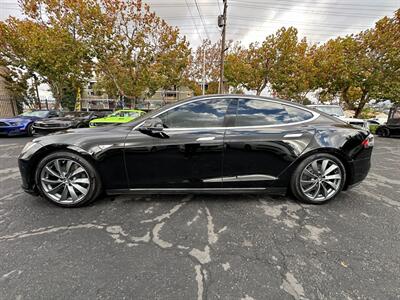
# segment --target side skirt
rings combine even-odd
[[[286,195],[287,188],[283,187],[271,187],[267,188],[146,188],[124,189],[118,189],[106,190],[106,195],[132,194],[218,194],[257,193],[261,193],[277,195]]]

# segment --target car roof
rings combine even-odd
[[[122,111],[125,112],[123,111],[128,112],[142,112],[142,110],[134,109],[120,109],[122,110],[118,110],[114,112],[120,112]]]
[[[280,102],[283,104],[287,104],[301,108],[306,108],[306,106],[299,103],[272,97],[262,96],[256,95],[234,94],[208,94],[210,95],[205,95],[197,96],[178,101],[168,104],[170,105],[174,105],[186,102],[194,101],[202,99],[209,99],[225,97],[233,98],[238,99],[242,98],[251,99],[267,100]]]
[[[339,105],[323,104],[311,104],[306,106],[313,107],[322,107],[320,106],[327,107],[342,107]]]

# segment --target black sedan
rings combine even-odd
[[[61,112],[59,117],[56,117],[39,120],[33,123],[33,128],[36,133],[46,134],[47,133],[74,128],[81,128],[88,127],[91,120],[97,117],[94,112],[84,112],[86,111],[78,112],[73,111],[71,112]]]
[[[118,126],[75,130],[38,138],[27,144],[19,157],[19,166],[25,191],[40,195],[56,204],[66,207],[80,206],[93,200],[103,191],[108,194],[143,193],[211,193],[260,192],[276,194],[292,193],[296,198],[309,203],[323,203],[334,198],[339,192],[363,180],[369,172],[373,138],[368,131],[353,127],[338,119],[291,102],[261,97],[230,95],[216,95],[195,98],[175,103],[148,114],[130,123]]]

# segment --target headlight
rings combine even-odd
[[[10,122],[8,123],[12,126],[20,126],[24,124],[21,122]]]

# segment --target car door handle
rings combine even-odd
[[[215,137],[211,136],[209,137],[201,137],[196,140],[197,141],[211,141],[215,139]]]
[[[304,134],[302,133],[295,133],[291,134],[288,134],[284,135],[284,138],[293,138],[300,137]]]

